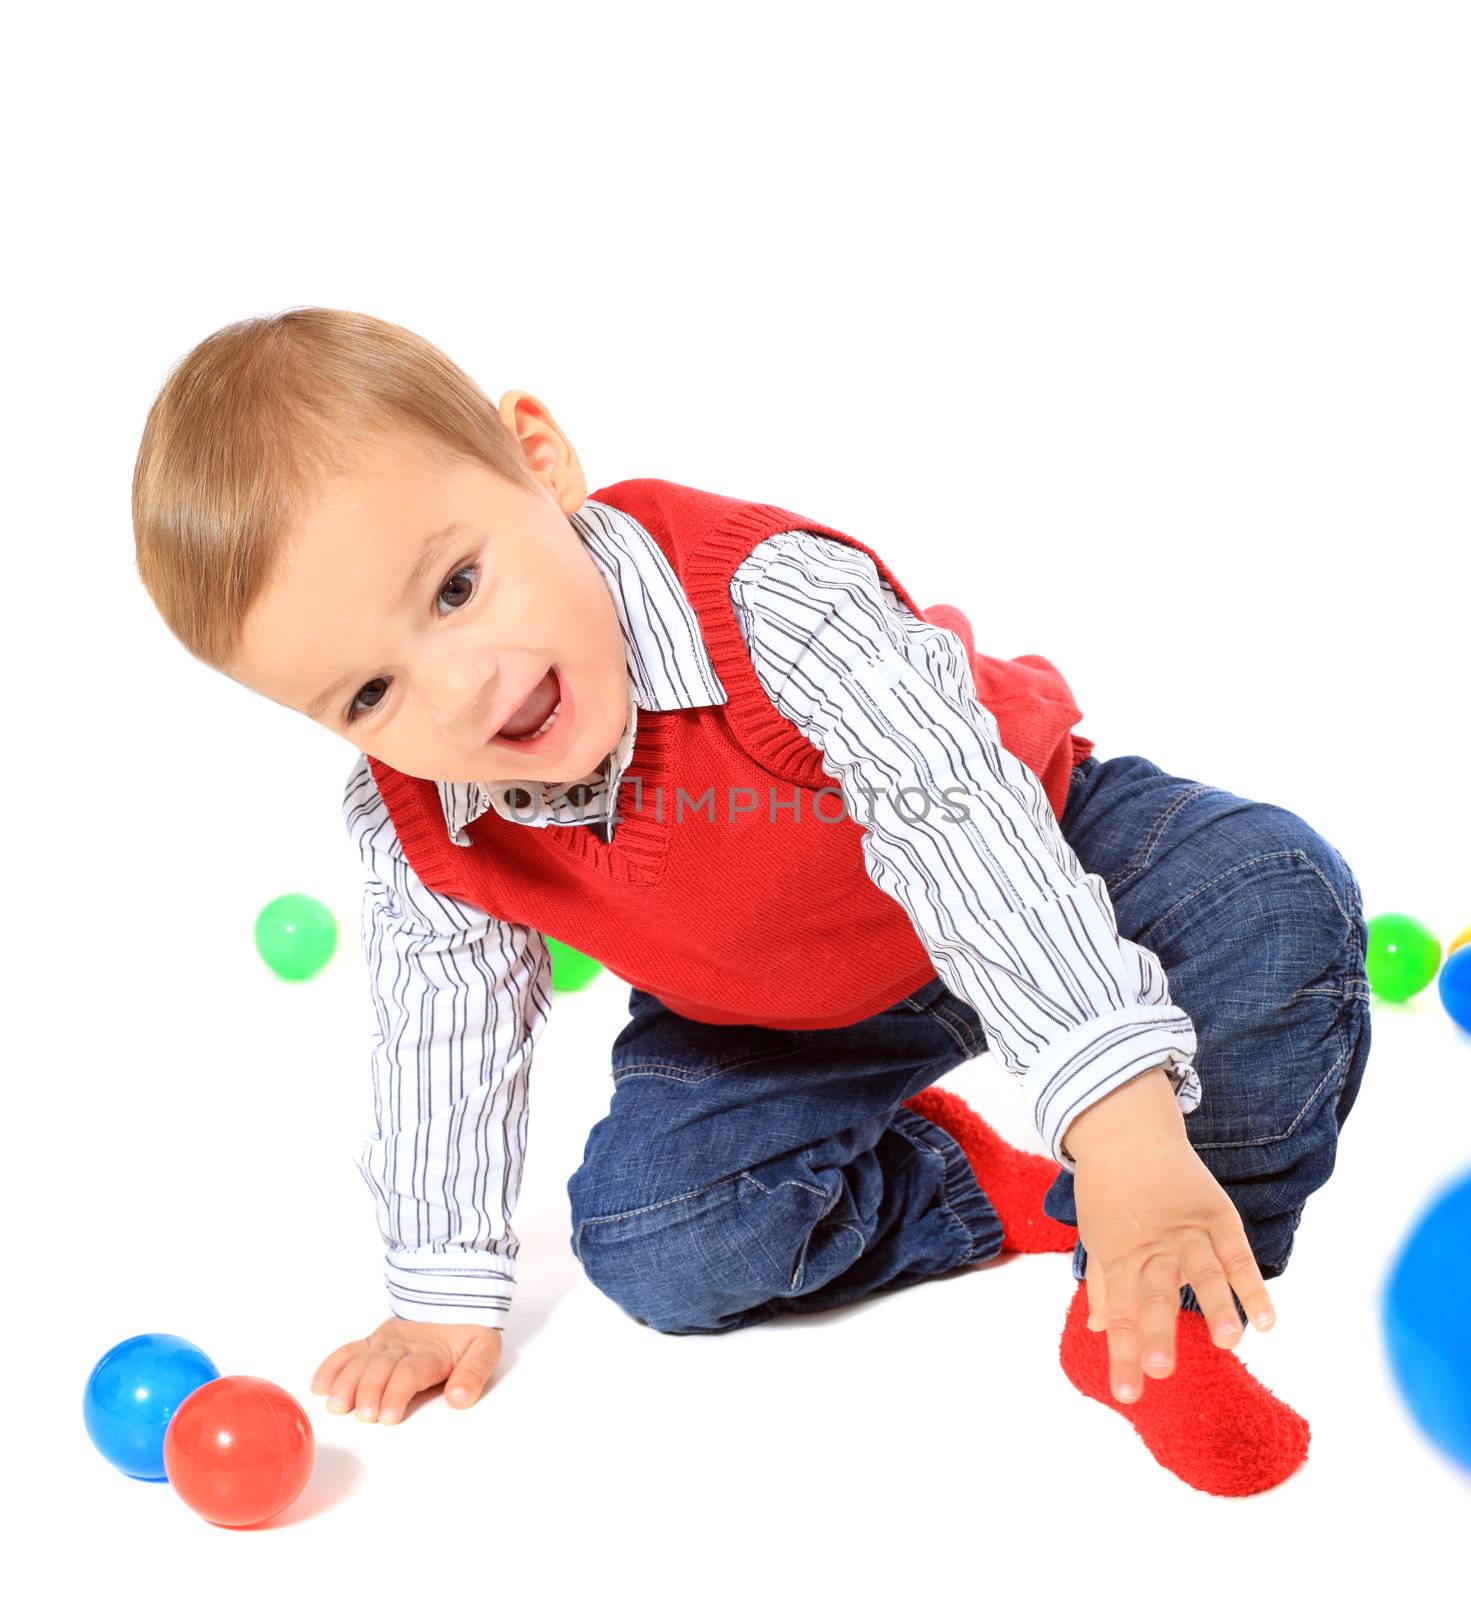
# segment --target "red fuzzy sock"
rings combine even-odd
[[[961,1145],[979,1185],[1003,1224],[1003,1250],[1026,1252],[1073,1251],[1078,1241],[1077,1228],[1045,1216],[1041,1204],[1061,1168],[1047,1157],[1018,1149],[1002,1138],[959,1096],[932,1085],[904,1102],[905,1106],[949,1133]]]
[[[1086,1282],[1078,1280],[1069,1308],[1060,1345],[1060,1363],[1072,1383],[1083,1393],[1126,1416],[1157,1461],[1193,1487],[1219,1496],[1244,1496],[1267,1490],[1289,1477],[1307,1456],[1309,1423],[1252,1376],[1233,1350],[1214,1345],[1204,1315],[1182,1307],[1176,1318],[1174,1369],[1163,1379],[1143,1373],[1141,1395],[1132,1403],[1115,1400],[1110,1383],[1107,1332],[1088,1330],[1088,1296]]]

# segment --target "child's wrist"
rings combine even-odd
[[[1174,1088],[1164,1066],[1158,1066],[1128,1081],[1093,1104],[1071,1121],[1062,1140],[1062,1147],[1074,1165],[1086,1160],[1090,1152],[1106,1147],[1116,1152],[1122,1142],[1136,1148],[1185,1136],[1184,1123]]]

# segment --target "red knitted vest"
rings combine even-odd
[[[804,1030],[844,1026],[886,1008],[936,976],[904,909],[869,879],[862,857],[863,830],[813,744],[773,706],[757,679],[730,595],[731,578],[757,542],[782,530],[801,529],[842,540],[873,559],[879,573],[916,615],[925,615],[876,553],[850,535],[775,506],[725,497],[657,479],[632,479],[595,492],[591,498],[629,514],[658,543],[698,616],[705,645],[729,700],[724,705],[637,712],[636,741],[618,792],[618,821],[610,844],[585,825],[526,826],[489,810],[467,828],[471,848],[452,843],[434,782],[405,775],[369,756],[369,765],[410,865],[428,887],[564,941],[690,1019]],[[1039,655],[1001,661],[975,652],[963,616],[937,607],[935,620],[966,637],[979,698],[995,715],[1003,743],[1036,773],[1060,818],[1072,769],[1092,751],[1092,742],[1068,731],[1082,716],[1058,671]]]

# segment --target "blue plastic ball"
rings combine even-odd
[[[1460,1027],[1471,1033],[1471,944],[1456,950],[1443,964],[1438,979],[1438,992],[1445,1010]]]
[[[140,1479],[166,1480],[163,1459],[163,1437],[176,1409],[191,1392],[221,1375],[209,1355],[190,1341],[170,1334],[146,1333],[121,1341],[102,1356],[89,1375],[84,1394],[84,1420],[90,1438],[102,1455],[126,1474]]]
[[[1471,1234],[1471,1170],[1438,1194],[1411,1230],[1388,1279],[1383,1300],[1383,1324],[1391,1369],[1405,1402],[1423,1432],[1439,1448],[1464,1467],[1471,1469],[1471,1261],[1467,1257]]]

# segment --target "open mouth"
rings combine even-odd
[[[543,679],[488,743],[495,745],[503,744],[527,752],[545,750],[564,736],[566,725],[570,720],[566,687],[554,665]]]

